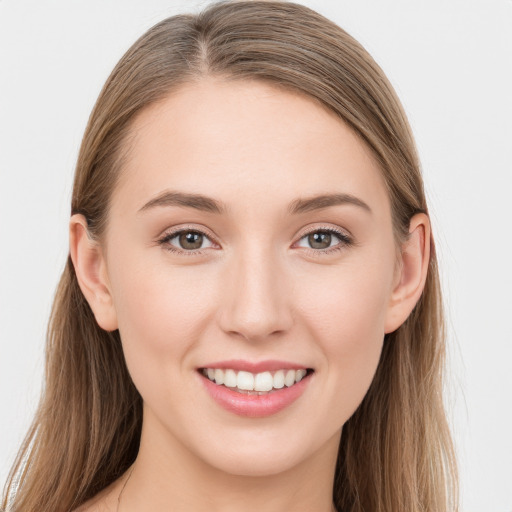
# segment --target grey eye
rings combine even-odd
[[[318,230],[308,234],[301,238],[298,245],[302,247],[306,247],[314,249],[326,249],[340,242],[344,242],[342,236],[333,231],[325,230]],[[305,244],[301,241],[306,240]]]
[[[330,247],[331,243],[331,237],[332,239],[331,233],[325,232],[316,232],[308,235],[308,242],[312,248],[320,249],[324,249]]]

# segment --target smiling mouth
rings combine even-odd
[[[285,369],[273,371],[267,371],[259,373],[253,373],[245,371],[239,371],[232,369],[206,368],[200,368],[199,372],[208,379],[216,384],[245,395],[266,395],[274,393],[284,388],[290,388],[313,373],[314,369]]]

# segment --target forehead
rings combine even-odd
[[[368,147],[340,118],[312,98],[258,81],[230,81],[211,77],[181,87],[140,113],[132,125],[129,149],[113,201],[123,203],[124,208],[140,208],[149,199],[168,189],[214,196],[228,204],[237,200],[246,207],[253,203],[275,203],[318,193],[340,192],[363,196],[379,208],[388,209],[388,199],[380,169]]]

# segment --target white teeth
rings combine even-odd
[[[273,378],[270,372],[262,372],[264,373],[259,373],[255,376],[254,383],[254,391],[270,391],[273,387]]]
[[[284,386],[289,387],[299,382],[307,375],[307,369],[292,370],[278,370],[273,374],[269,371],[253,374],[246,371],[236,371],[232,369],[225,369],[205,368],[202,373],[217,384],[232,388],[238,391],[245,391],[249,394],[265,394],[275,389],[282,389]]]
[[[283,370],[279,370],[274,374],[273,381],[273,387],[277,389],[280,389],[284,387],[285,379],[284,371]]]
[[[295,382],[295,378],[296,374],[295,370],[288,370],[285,377],[285,385],[288,387],[292,386]]]
[[[296,372],[295,381],[299,383],[306,374],[307,373],[306,370],[300,369],[302,370],[297,370]]]
[[[246,390],[250,391],[254,390],[254,375],[251,373],[244,371],[239,371],[237,377],[237,387],[242,390]]]
[[[225,371],[224,376],[224,385],[228,387],[237,387],[237,375],[235,371],[231,369],[229,369]]]
[[[224,383],[224,371],[220,369],[215,369],[214,376],[216,384],[218,384],[219,385]]]

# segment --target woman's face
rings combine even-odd
[[[154,446],[166,457],[164,445],[228,473],[251,475],[274,474],[311,459],[320,453],[335,453],[342,427],[360,404],[376,372],[385,333],[390,330],[390,300],[396,281],[396,257],[389,201],[380,171],[369,150],[343,122],[309,98],[257,82],[208,79],[184,87],[140,114],[134,123],[127,159],[114,194],[104,241],[106,273],[129,371],[144,401],[144,428],[142,446]],[[273,386],[272,393],[239,393],[234,387],[251,388],[254,377],[260,390]],[[309,371],[300,383],[290,385],[297,373],[301,369]]]

